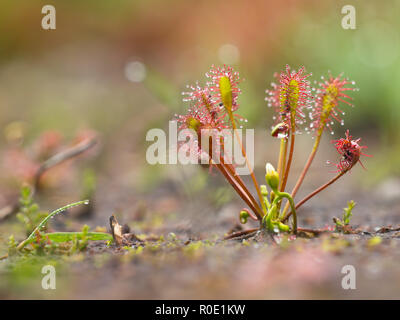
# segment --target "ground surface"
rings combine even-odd
[[[175,194],[172,182],[171,187],[163,189],[153,202],[134,207],[131,212],[120,216],[123,221],[129,224],[133,232],[144,238],[154,237],[143,244],[134,244],[130,247],[107,246],[105,242],[92,242],[85,251],[68,256],[64,255],[19,258],[0,261],[0,297],[5,298],[78,298],[189,299],[238,298],[242,299],[343,298],[400,298],[400,258],[400,231],[374,233],[382,226],[397,226],[399,205],[397,194],[380,202],[374,195],[358,194],[353,191],[352,198],[357,200],[358,204],[354,210],[353,227],[367,231],[361,234],[349,235],[330,233],[313,238],[299,238],[289,241],[284,239],[279,243],[275,243],[268,237],[261,241],[259,237],[241,241],[235,240],[222,241],[224,233],[242,228],[237,223],[237,211],[241,203],[235,199],[224,204],[214,213],[209,209],[205,210],[196,202],[185,201]],[[299,212],[301,227],[321,227],[332,224],[332,216],[340,216],[344,201],[329,202],[329,193],[323,197],[324,201],[315,201]],[[55,264],[57,273],[57,290],[46,290],[41,289],[41,267],[47,264]],[[344,265],[353,265],[356,271],[356,290],[343,290],[341,283],[344,276],[341,272]],[[75,223],[61,216],[54,222],[60,230]],[[346,195],[349,200],[350,183],[348,183],[335,193],[335,197]],[[107,221],[108,217],[95,215],[88,220]],[[395,190],[399,182],[391,181],[391,191]],[[182,212],[182,207],[187,214],[183,217],[173,212]],[[189,211],[188,207],[195,207],[198,211]],[[2,226],[15,224],[12,220]],[[219,179],[211,174],[211,179]],[[380,188],[389,187],[382,184]]]

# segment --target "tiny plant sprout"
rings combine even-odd
[[[242,224],[246,224],[248,219],[249,215],[248,211],[244,210],[243,210],[241,211],[240,212],[240,221]]]
[[[348,202],[348,207],[343,209],[343,214],[342,219],[339,219],[335,217],[333,219],[336,225],[336,230],[341,231],[346,231],[346,227],[350,224],[350,220],[353,214],[353,210],[356,205],[356,203],[352,200]]]
[[[34,249],[38,254],[39,250],[42,254],[46,250],[53,253],[58,248],[61,250],[66,246],[57,247],[59,243],[73,243],[70,247],[70,253],[83,250],[86,248],[88,241],[95,241],[99,240],[110,241],[113,239],[111,234],[102,232],[89,232],[89,227],[85,225],[81,232],[55,232],[45,233],[44,231],[47,224],[53,217],[66,211],[74,207],[85,204],[89,204],[89,200],[83,200],[62,207],[44,216],[44,217],[29,235],[26,239],[17,244],[13,236],[10,237],[8,242],[9,252],[4,256],[0,257],[0,260],[8,258],[10,256],[33,251],[27,248],[30,243]],[[22,194],[26,196],[31,194],[26,188],[22,190]]]
[[[287,64],[283,72],[275,74],[276,81],[271,84],[271,89],[266,90],[267,106],[274,108],[271,136],[280,140],[280,148],[277,154],[276,171],[272,163],[266,163],[265,185],[260,185],[251,167],[240,136],[237,132],[238,122],[248,122],[236,112],[239,112],[240,77],[238,72],[228,65],[214,66],[206,74],[207,80],[204,86],[198,83],[188,87],[190,92],[184,92],[184,101],[191,105],[185,115],[176,115],[175,119],[178,123],[178,130],[191,129],[198,159],[207,158],[210,166],[216,167],[246,205],[239,213],[239,221],[244,224],[250,219],[258,221],[260,229],[270,233],[284,232],[297,233],[297,210],[306,202],[332,184],[359,163],[365,147],[360,145],[360,139],[353,139],[347,130],[344,138],[332,141],[340,157],[336,165],[336,176],[301,200],[295,202],[295,197],[303,182],[317,152],[323,133],[327,130],[331,132],[336,122],[342,125],[345,113],[341,108],[341,104],[352,106],[353,99],[350,95],[357,90],[352,87],[354,83],[341,75],[322,77],[322,82],[316,83],[318,87],[313,89],[309,80],[312,74],[306,71],[305,67],[299,67],[297,72]],[[308,159],[291,192],[286,191],[287,182],[291,172],[291,165],[295,156],[295,136],[303,130],[311,134],[313,145]],[[238,173],[234,164],[236,155],[227,162],[225,140],[220,135],[224,130],[233,131],[233,137],[240,147],[242,155],[246,161],[256,194],[253,194]],[[213,142],[204,147],[202,143],[202,131],[212,129],[213,133],[207,138]],[[290,218],[293,223],[287,224]],[[248,229],[248,234],[254,231]]]

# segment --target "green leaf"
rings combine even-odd
[[[53,233],[47,233],[43,234],[44,237],[48,237],[50,241],[59,242],[66,242],[74,240],[75,238],[81,240],[85,237],[86,237],[86,239],[91,241],[95,241],[106,240],[104,241],[112,240],[113,238],[111,234],[100,232],[86,232],[88,233],[82,232],[55,232]]]
[[[18,246],[17,249],[20,250],[23,248],[34,239],[36,232],[40,232],[46,225],[49,219],[60,213],[69,209],[76,206],[83,204],[88,204],[89,202],[88,200],[85,200],[77,202],[64,206],[52,212],[43,219],[40,223],[33,231],[26,240],[22,241]]]

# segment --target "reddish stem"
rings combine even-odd
[[[244,183],[240,176],[236,174],[234,167],[230,164],[226,164],[224,163],[226,169],[227,167],[228,171],[232,177],[236,180],[245,192],[246,194],[252,202],[255,208],[260,212],[262,212],[262,210],[256,200],[250,192],[247,187]]]
[[[321,129],[319,134],[318,134],[311,153],[310,154],[306,164],[301,174],[292,191],[291,196],[294,198],[304,179],[313,161],[317,151],[321,138],[322,134],[322,130]],[[285,215],[289,208],[289,203],[287,203],[283,211],[283,215]]]
[[[312,192],[298,203],[297,204],[295,208],[296,208],[296,210],[301,207],[304,203],[317,194],[325,189],[330,185],[336,181],[348,171],[349,170],[344,170],[346,171],[341,171],[339,174],[329,181],[314,191]],[[289,214],[284,217],[282,221],[284,222],[291,216],[292,212],[289,213]]]
[[[220,164],[216,163],[217,168],[218,168],[227,180],[232,186],[240,197],[241,197],[256,215],[258,220],[260,221],[262,220],[262,216],[261,214],[255,207],[245,191],[244,191],[240,185],[236,180],[232,178],[228,171],[223,164]]]
[[[229,112],[229,117],[232,124],[232,127],[235,134],[237,140],[241,148],[242,153],[245,159],[247,167],[248,167],[252,180],[258,196],[262,207],[263,211],[262,215],[267,212],[263,197],[261,193],[259,185],[254,173],[253,169],[250,165],[248,158],[241,140],[238,134],[236,125],[232,112]]]
[[[262,211],[259,205],[239,175],[236,174],[236,170],[232,164],[226,163],[224,158],[220,153],[219,160],[220,158],[220,163],[224,165],[225,169],[227,169],[232,178],[236,180],[251,201],[254,207],[261,213],[262,213]],[[225,148],[224,141],[222,138],[221,141],[222,151],[225,152]],[[210,144],[212,144],[212,140],[211,139]],[[211,155],[210,158],[211,160]]]
[[[252,220],[257,221],[258,221],[258,218],[251,213],[247,208],[243,208],[242,211],[248,212],[247,213]]]

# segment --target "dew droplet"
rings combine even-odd
[[[282,139],[288,137],[288,135],[284,133],[280,133],[276,136],[280,139]]]

